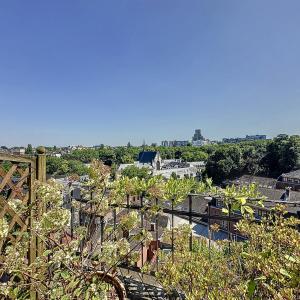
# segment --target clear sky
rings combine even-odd
[[[201,128],[205,137],[215,139],[253,134],[266,134],[271,137],[280,133],[300,134],[300,0],[102,0],[0,0],[0,145],[68,145],[78,144],[91,145],[100,144],[123,145],[130,141],[134,144],[157,142],[166,139],[190,139],[195,128]]]

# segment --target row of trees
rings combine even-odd
[[[221,183],[223,180],[233,178],[244,174],[259,175],[271,177],[277,177],[282,173],[291,171],[292,169],[300,166],[300,136],[280,135],[272,140],[265,141],[245,142],[237,144],[228,144],[208,145],[201,147],[194,147],[190,146],[184,147],[158,147],[152,146],[138,147],[134,147],[130,145],[126,147],[102,147],[98,149],[90,149],[76,150],[69,154],[64,155],[61,159],[57,158],[48,158],[48,172],[51,174],[66,174],[73,172],[81,174],[85,171],[84,164],[89,163],[94,159],[98,159],[102,161],[107,165],[112,166],[115,170],[121,163],[132,163],[138,159],[139,152],[143,150],[159,151],[163,159],[181,159],[184,161],[207,161],[206,176],[213,178],[214,182]]]
[[[47,164],[46,166],[47,170],[47,174],[58,175],[69,175],[76,174],[80,176],[85,175],[88,173],[88,168],[80,161],[72,159],[73,160],[69,160],[56,157],[48,156],[47,159]]]
[[[244,174],[259,175],[271,177],[277,177],[283,173],[291,171],[292,169],[300,167],[300,136],[279,135],[271,141],[263,142],[242,143],[234,145],[221,145],[214,150],[212,154],[208,157],[206,169],[207,175],[212,178],[213,178],[214,182],[219,183],[226,179],[233,178]]]
[[[162,158],[165,159],[181,159],[185,161],[200,161],[208,159],[208,154],[213,151],[208,147],[194,147],[190,146],[184,147],[164,147],[160,146],[158,147],[154,146],[136,147],[131,146],[129,147],[105,147],[97,149],[90,149],[76,150],[71,153],[64,156],[64,158],[69,159],[74,159],[79,160],[85,163],[89,163],[94,159],[99,159],[110,165],[113,163],[117,164],[130,163],[134,162],[138,159],[138,155],[143,149],[147,151],[159,151]]]

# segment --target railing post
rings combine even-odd
[[[192,195],[187,196],[189,197],[189,224],[191,228],[192,226]],[[192,251],[192,244],[193,232],[191,231],[189,239],[189,250]]]
[[[171,224],[171,241],[172,261],[174,264],[174,199],[172,199],[172,204],[171,209],[172,207]]]
[[[46,148],[41,146],[36,149],[37,154],[36,155],[36,169],[34,178],[41,182],[46,182]],[[42,255],[44,250],[44,245],[40,238],[38,238],[33,234],[32,233],[31,242],[31,251],[35,252],[32,257],[33,259],[33,256],[37,257]],[[40,203],[37,203],[38,210],[38,214],[36,217],[40,220],[41,216],[45,210],[45,206]],[[30,299],[34,300],[39,298],[39,296],[36,292],[32,290],[30,293]],[[34,191],[32,190],[31,193],[32,197],[31,202],[32,203],[37,200]],[[32,184],[30,188],[31,189],[33,189],[33,186],[34,182],[32,182]],[[31,220],[31,225],[33,221],[34,220]],[[32,214],[31,217],[35,217]]]
[[[36,179],[41,182],[46,182],[46,152],[45,147],[40,146],[36,149],[37,153],[36,172]],[[42,255],[43,251],[43,243],[38,237],[37,242],[37,256],[38,256]],[[40,218],[43,213],[46,209],[41,203],[38,203],[39,211],[38,209],[38,214],[39,214],[38,218]]]
[[[42,181],[40,182],[45,182],[46,180],[46,148],[41,146],[36,149],[37,153],[37,177],[36,175],[37,180]]]
[[[71,239],[73,239],[74,235],[74,223],[75,225],[74,219],[75,211],[73,205],[73,189],[70,194],[70,198],[71,210],[71,218],[70,222],[71,224],[70,228],[71,232]]]
[[[230,202],[228,205],[228,221],[227,225],[228,235],[229,247],[228,251],[229,249],[229,255],[231,252],[231,227],[230,229],[231,225],[231,212],[232,206]]]
[[[127,194],[126,198],[127,214],[131,213],[130,212],[130,196],[131,195]],[[127,256],[125,257],[127,257],[126,261],[127,267],[127,272],[129,276],[129,260]],[[129,242],[129,232],[128,235],[127,239]]]
[[[100,216],[100,241],[101,249],[100,247],[101,251],[100,249],[101,253],[103,251],[102,246],[103,248],[104,236],[104,226],[105,228],[104,216]],[[104,269],[104,267],[101,262],[101,271],[105,270]]]
[[[209,246],[209,259],[211,259],[211,227],[210,229],[211,221],[211,202],[209,202],[208,205],[208,230]]]
[[[158,262],[159,262],[158,260],[159,250],[158,233],[158,213],[157,211],[155,218],[155,228],[156,244],[156,269],[158,272]],[[156,210],[158,206],[158,198],[156,198],[155,200]]]
[[[140,196],[141,213],[141,227],[143,231],[144,229],[144,219],[143,206],[144,208],[143,198],[144,194],[142,193]],[[141,245],[141,252],[142,268],[144,264],[144,244],[142,240]],[[142,272],[142,276],[143,278],[143,274]]]

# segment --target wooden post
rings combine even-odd
[[[33,185],[35,180],[39,180],[41,182],[46,182],[46,151],[44,147],[41,146],[36,149],[37,151],[35,162],[35,164],[30,166],[32,169],[35,168],[35,173],[31,169],[30,192],[30,198],[31,196],[30,202],[31,204],[38,200],[35,194]],[[36,257],[40,256],[43,252],[44,246],[41,240],[31,231],[30,259],[30,263],[33,263]],[[30,227],[31,227],[35,218],[40,218],[45,209],[46,208],[39,204],[38,207],[38,212],[37,216],[32,213],[31,214]],[[30,296],[30,300],[34,300],[39,298],[38,294],[31,287]]]
[[[46,182],[46,152],[45,147],[44,147],[41,146],[36,149],[37,153],[36,172],[36,179],[41,182]],[[37,239],[37,256],[42,255],[44,249],[42,241],[39,239]],[[46,207],[44,207],[44,205],[39,204],[39,219],[40,217],[46,209]]]
[[[35,261],[37,253],[37,239],[32,229],[34,222],[34,220],[36,217],[33,209],[30,210],[29,227],[30,236],[29,257],[29,264],[31,264]],[[30,197],[29,204],[33,204],[35,202],[36,198],[35,192],[34,189],[34,183],[36,179],[36,159],[34,159],[34,163],[30,163],[30,178],[29,189]],[[35,290],[34,291],[34,286],[30,286],[30,299],[33,300],[37,299],[37,294]]]
[[[37,180],[41,181],[42,182],[46,182],[46,148],[41,146],[36,149],[37,151]]]

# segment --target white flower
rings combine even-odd
[[[0,218],[0,239],[3,239],[7,237],[8,233],[8,231],[9,227],[7,222],[4,218]]]

